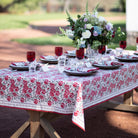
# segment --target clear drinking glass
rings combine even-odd
[[[65,68],[66,62],[66,56],[64,55],[60,56],[58,58],[58,69],[60,73],[64,73],[63,72]]]
[[[124,55],[123,54],[123,49],[121,48],[117,48],[115,49],[116,53],[115,51],[117,57],[120,56]]]

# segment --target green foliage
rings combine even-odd
[[[14,0],[0,0],[0,5],[5,6],[8,4],[12,3]]]
[[[47,2],[47,0],[20,0],[20,1],[13,4],[12,3],[18,0],[0,0],[0,7],[4,7],[3,8],[8,5],[11,4],[8,8],[7,11],[11,13],[21,13],[31,11],[33,11],[39,8],[40,8],[40,1],[42,3],[43,2]]]
[[[119,41],[126,41],[127,37],[126,39],[127,36],[125,31],[124,33],[121,28],[122,27],[118,27],[115,34],[115,38],[114,42],[117,41],[115,42],[119,43]]]

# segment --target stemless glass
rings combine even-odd
[[[55,55],[58,57],[62,55],[63,53],[63,48],[61,47],[55,47]]]
[[[29,72],[35,72],[36,71],[36,67],[35,56],[35,51],[27,51],[27,60],[29,63]]]
[[[84,58],[84,48],[80,48],[76,50],[76,55],[77,59],[81,60],[82,59]]]
[[[120,48],[125,49],[127,45],[126,42],[127,41],[121,41],[119,42]]]

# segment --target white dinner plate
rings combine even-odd
[[[43,63],[56,64],[58,63],[58,60],[56,59],[46,59],[40,58],[40,61]]]
[[[97,72],[98,68],[93,68],[93,70],[88,72],[84,71],[80,71],[68,70],[65,69],[64,71],[67,75],[80,76],[88,76],[93,74]]]
[[[101,69],[117,69],[123,65],[119,64],[121,65],[107,65],[97,64],[93,64],[94,67],[97,67]]]
[[[133,53],[136,55],[138,55],[138,51]]]
[[[21,62],[15,62],[15,65],[11,63],[11,64],[8,66],[14,70],[18,70],[25,71],[29,70],[29,66],[24,64],[28,64],[29,63]]]
[[[116,59],[120,60],[118,61],[127,62],[137,62],[138,61],[138,57],[134,58],[130,58],[120,57],[116,57]]]
[[[25,61],[22,65],[22,62],[16,62],[16,65],[12,64],[9,65],[10,68],[14,70],[21,71],[28,71],[29,70],[29,66],[28,65],[24,65]],[[36,70],[39,70],[40,69],[40,65],[38,64],[37,63]],[[18,65],[18,63],[19,63],[19,64]],[[27,64],[28,64],[28,63],[27,62]]]

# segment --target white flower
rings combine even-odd
[[[100,16],[99,18],[99,22],[104,22],[105,21],[106,23],[106,19],[104,17]]]
[[[86,31],[82,33],[82,37],[86,39],[90,38],[91,34],[92,33],[88,30],[86,30]]]
[[[89,29],[93,28],[92,27],[92,25],[90,24],[86,24],[86,28]]]
[[[109,21],[109,23],[107,23],[106,28],[109,32],[113,27],[113,23],[112,25]]]
[[[74,31],[73,31],[69,29],[67,29],[65,33],[65,35],[69,37],[69,38],[73,38],[74,36]]]
[[[81,45],[85,44],[86,41],[82,39],[84,38],[82,36],[80,40],[81,40]]]
[[[77,39],[78,46],[81,47],[85,48],[85,42],[86,42],[83,38],[82,36],[80,39]]]

